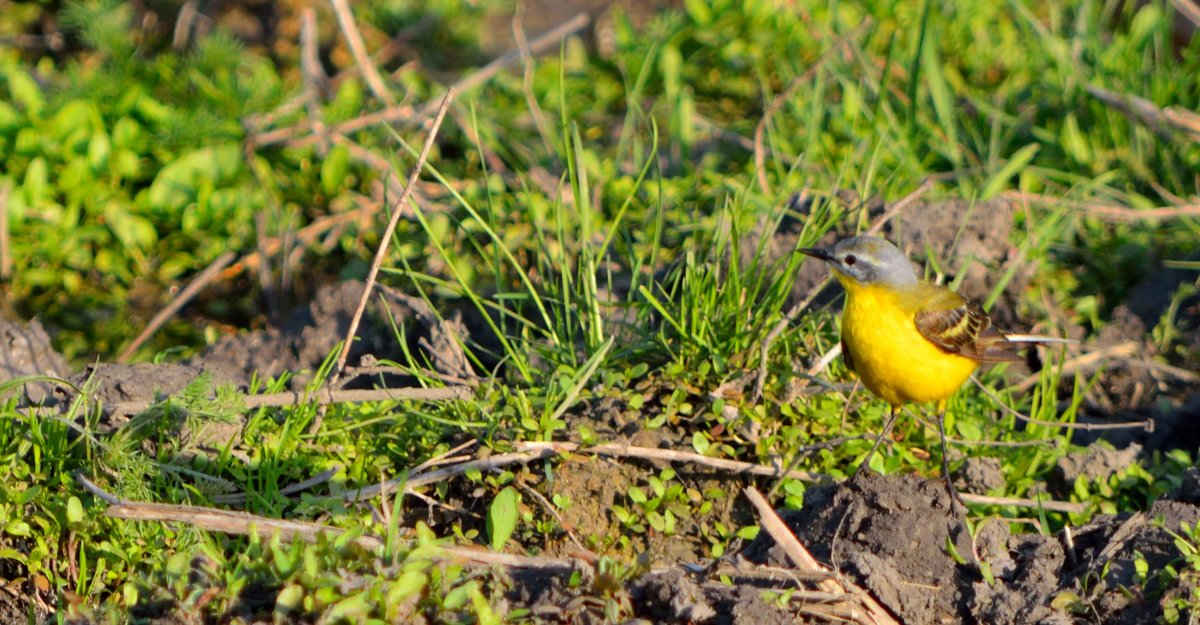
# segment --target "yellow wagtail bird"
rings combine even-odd
[[[883,430],[855,473],[857,478],[892,427],[903,404],[937,402],[938,416],[937,422],[942,448],[942,468],[946,485],[953,500],[963,505],[949,478],[944,421],[946,401],[982,363],[1021,360],[1011,349],[1015,344],[1066,341],[1059,339],[1004,333],[992,327],[987,313],[978,305],[964,299],[946,287],[919,280],[906,256],[895,246],[877,237],[859,236],[839,241],[830,247],[800,249],[802,253],[828,262],[846,292],[841,331],[842,355],[849,369],[855,372],[870,391],[891,404],[891,414]]]

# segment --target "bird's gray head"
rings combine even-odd
[[[837,276],[843,284],[847,284],[847,279],[859,284],[881,284],[896,286],[918,283],[918,279],[909,261],[899,249],[887,241],[876,237],[868,236],[858,236],[839,241],[831,246],[823,248],[805,248],[798,251],[825,261],[837,272]]]

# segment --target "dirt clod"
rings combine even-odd
[[[957,472],[955,481],[956,487],[961,491],[976,493],[986,493],[994,489],[1004,488],[1006,482],[1000,459],[992,457],[970,457],[965,460],[961,469]]]
[[[223,370],[201,365],[186,365],[170,363],[141,363],[126,365],[106,363],[87,366],[81,373],[70,378],[75,385],[89,390],[89,397],[107,406],[129,402],[149,402],[177,394],[202,375],[208,375],[214,385],[229,383],[238,384],[240,379],[230,377]]]
[[[280,326],[223,338],[194,359],[192,363],[225,370],[247,381],[256,371],[260,377],[278,376],[286,372],[292,373],[289,384],[292,389],[302,388],[345,336],[364,287],[362,282],[349,281],[322,287],[308,305],[293,310]],[[393,327],[412,323],[408,335],[412,343],[409,349],[426,357],[437,372],[459,378],[474,376],[459,343],[468,339],[465,326],[456,316],[442,321],[423,300],[385,289],[386,304],[373,297],[359,326],[348,360],[352,364],[386,359],[405,362],[405,354],[396,340]]]
[[[42,375],[62,378],[70,373],[70,369],[64,357],[51,347],[50,338],[37,320],[22,323],[0,318],[0,384],[20,377]],[[53,391],[53,385],[48,382],[35,382],[23,385],[24,398],[34,404],[43,402]]]
[[[954,622],[959,618],[958,600],[964,590],[957,566],[945,550],[948,536],[961,554],[971,554],[971,546],[961,520],[950,512],[949,497],[941,481],[930,481],[911,476],[894,475],[885,477],[864,474],[855,480],[834,486],[820,486],[807,491],[805,508],[782,517],[817,559],[848,574],[904,622]],[[761,537],[747,549],[747,559],[784,567],[791,566],[782,552],[768,537]]]
[[[1006,538],[1003,551],[983,556],[983,560],[991,565],[996,578],[996,584],[990,584],[983,578],[972,583],[969,611],[977,622],[998,625],[1016,625],[1028,623],[1046,623],[1070,622],[1064,613],[1050,608],[1050,598],[1059,581],[1059,573],[1066,556],[1057,541],[1047,537],[1035,535],[1019,535]]]
[[[1096,622],[1127,624],[1153,622],[1167,596],[1152,601],[1164,588],[1159,587],[1159,577],[1151,575],[1142,581],[1139,569],[1151,572],[1161,571],[1181,556],[1171,532],[1177,532],[1181,523],[1196,524],[1200,519],[1200,508],[1191,503],[1169,499],[1162,499],[1154,503],[1148,511],[1103,516],[1074,531],[1074,561],[1079,564],[1064,574],[1064,580],[1074,580],[1076,589],[1096,613]],[[1193,468],[1184,475],[1184,485],[1176,492],[1186,495],[1200,490],[1200,472]]]
[[[1094,443],[1082,451],[1070,453],[1058,460],[1049,485],[1057,494],[1064,495],[1072,492],[1076,481],[1081,477],[1090,481],[1105,478],[1113,474],[1124,470],[1136,462],[1142,449],[1141,445],[1134,443],[1122,449],[1114,449],[1106,444]]]
[[[1060,578],[1066,555],[1056,539],[1038,535],[1012,535],[1003,522],[988,522],[977,526],[973,539],[962,520],[949,512],[949,501],[941,481],[896,475],[884,477],[867,476],[854,482],[810,489],[804,509],[783,517],[816,558],[871,593],[883,606],[905,623],[986,623],[997,625],[1064,622],[1065,614],[1049,606],[1052,596],[1063,585],[1070,587],[1073,580]],[[789,566],[769,538],[761,538],[746,550],[747,558],[780,566]],[[947,545],[952,543],[960,563],[951,554]]]
[[[716,616],[716,612],[709,603],[701,587],[680,569],[671,569],[663,573],[645,576],[636,583],[632,592],[634,597],[644,602],[645,608],[644,616],[651,618],[656,622],[705,622]]]
[[[191,361],[236,373],[237,377],[247,380],[256,372],[263,377],[275,377],[287,372],[293,373],[290,383],[292,388],[303,388],[314,372],[344,338],[364,285],[360,282],[351,281],[322,287],[307,306],[292,311],[281,326],[223,338]],[[350,362],[358,362],[364,353],[378,355],[381,350],[389,350],[396,344],[381,322],[385,318],[377,303],[373,303],[359,330],[360,339],[352,349]]]

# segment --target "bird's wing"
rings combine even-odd
[[[1004,347],[1005,341],[1004,334],[992,327],[987,313],[977,304],[965,300],[947,288],[923,283],[917,294],[921,301],[914,317],[916,327],[922,336],[947,353],[959,354],[975,360],[987,362],[1018,361],[1021,357]]]
[[[855,368],[853,359],[844,338],[842,338],[841,341],[842,355],[844,363],[849,370],[853,372]]]

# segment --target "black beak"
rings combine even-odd
[[[797,251],[809,256],[811,256],[826,261],[833,261],[834,257],[828,248],[802,248]]]

